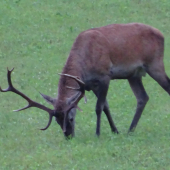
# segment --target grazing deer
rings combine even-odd
[[[0,87],[1,92],[13,91],[28,101],[29,105],[16,111],[24,110],[30,107],[35,107],[47,111],[49,114],[49,121],[47,126],[42,130],[46,130],[51,123],[53,115],[55,117],[57,122],[61,127],[65,136],[74,136],[74,131],[75,117],[77,105],[80,100],[85,94],[85,90],[89,91],[92,90],[97,97],[96,112],[97,118],[96,135],[100,136],[100,123],[102,110],[106,115],[112,131],[118,134],[118,131],[111,117],[108,104],[106,98],[110,80],[115,79],[127,79],[137,100],[136,112],[130,127],[129,131],[134,130],[140,118],[146,104],[149,98],[142,84],[142,77],[147,73],[155,80],[159,83],[162,88],[170,94],[170,80],[165,73],[163,61],[164,45],[164,38],[161,32],[157,29],[150,26],[138,23],[132,23],[128,24],[115,24],[87,30],[79,34],[73,45],[66,63],[61,74],[58,87],[58,95],[56,98],[52,98],[46,95],[41,94],[45,100],[54,106],[53,110],[32,100],[22,93],[14,88],[11,81],[11,71],[8,70],[8,81],[9,87],[3,91]]]

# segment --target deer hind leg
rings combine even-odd
[[[110,113],[109,106],[106,98],[103,110],[107,118],[111,128],[112,132],[119,134],[117,133],[119,133],[115,125]],[[93,91],[97,98],[98,98],[98,92],[94,90]]]
[[[136,97],[137,103],[136,112],[135,114],[132,122],[129,129],[129,133],[131,131],[134,131],[136,126],[137,126],[137,124],[145,107],[146,104],[149,99],[149,98],[143,86],[142,81],[142,77],[133,77],[129,79],[128,79],[130,86],[133,92]]]
[[[166,74],[164,69],[164,65],[162,60],[157,62],[156,62],[151,65],[147,67],[146,68],[147,73],[156,81],[157,81],[160,86],[170,95],[170,80],[168,76]]]

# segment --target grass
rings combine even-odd
[[[76,137],[70,141],[66,141],[59,126],[54,120],[49,129],[43,132],[37,129],[44,127],[48,120],[48,115],[40,110],[33,108],[18,113],[12,111],[26,105],[26,102],[17,95],[9,93],[0,93],[0,170],[23,170],[27,169],[32,170],[36,169],[79,170],[141,170],[145,169],[150,170],[166,170],[170,169],[170,130],[169,95],[153,80],[148,75],[144,80],[144,84],[150,98],[148,103],[137,127],[134,133],[127,135],[127,131],[134,115],[136,104],[135,98],[126,80],[112,81],[109,88],[108,99],[114,120],[120,133],[119,135],[112,134],[104,114],[102,115],[101,134],[99,139],[94,136],[96,121],[95,106],[96,98],[91,92],[87,93],[88,102],[85,106],[83,100],[78,104],[84,113],[77,112],[76,121]],[[167,74],[170,76],[170,61],[169,57],[170,49],[170,25],[169,21],[170,17],[170,2],[167,0],[117,0],[113,1],[105,0],[69,0],[53,0],[49,1],[41,0],[0,0],[0,84],[2,88],[6,88],[7,84],[6,75],[6,67],[12,68],[16,67],[12,76],[14,86],[23,92],[33,99],[46,105],[45,101],[40,96],[38,92],[39,91],[52,96],[56,96],[59,77],[57,73],[61,72],[75,38],[81,31],[91,28],[105,25],[113,23],[119,23],[140,22],[151,25],[161,30],[165,37],[165,56],[164,61]]]

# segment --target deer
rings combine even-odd
[[[85,91],[91,91],[96,95],[97,99],[95,112],[97,116],[96,127],[96,135],[100,136],[101,113],[104,112],[108,120],[112,132],[119,133],[111,116],[109,106],[106,98],[110,81],[117,79],[124,79],[128,80],[130,86],[136,98],[137,103],[136,107],[136,111],[129,129],[128,132],[133,132],[137,125],[143,111],[149,99],[142,82],[142,78],[147,74],[153,78],[169,95],[170,93],[170,80],[165,72],[163,60],[164,52],[164,36],[159,30],[151,26],[140,23],[130,23],[126,24],[113,24],[96,28],[89,29],[80,33],[75,40],[71,49],[68,57],[59,79],[57,98],[53,98],[44,94],[40,93],[45,100],[52,105],[54,109],[50,109],[43,105],[34,101],[21,92],[14,88],[11,79],[11,74],[13,70],[8,70],[7,76],[9,87],[5,89],[0,88],[1,93],[10,91],[19,95],[23,98],[28,101],[28,106],[15,111],[20,111],[32,107],[39,108],[49,113],[49,120],[47,126],[40,130],[46,130],[50,125],[54,116],[61,128],[65,137],[74,137],[75,133],[75,125],[76,109],[80,109],[78,106],[79,101],[84,97],[86,102]]]

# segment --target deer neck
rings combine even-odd
[[[70,89],[69,87],[73,88],[77,88],[78,89],[79,87],[78,83],[73,79],[65,76],[60,76],[60,78],[58,88],[58,93],[56,106],[57,110],[63,110],[63,108],[66,108],[70,106],[79,96],[80,98],[81,92],[79,90]],[[70,75],[79,77],[82,81],[83,79],[82,69],[81,66],[77,63],[76,62],[77,60],[75,58],[71,57],[69,57],[66,63],[66,64],[63,69],[62,74],[68,74]]]

